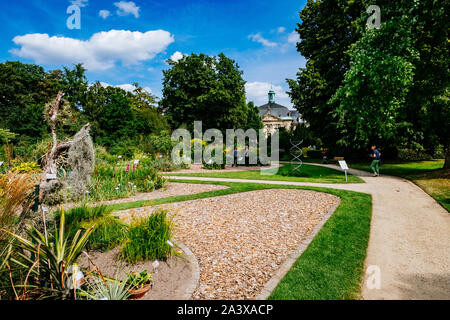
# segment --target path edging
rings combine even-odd
[[[316,226],[312,232],[303,240],[297,248],[281,265],[269,281],[267,281],[260,293],[253,299],[257,300],[267,300],[280,281],[281,281],[291,268],[297,260],[303,253],[328,220],[334,213],[341,203],[341,199],[339,197],[339,203],[333,206]]]
[[[195,256],[189,248],[182,244],[176,241],[176,245],[184,252],[184,255],[188,261],[192,269],[191,272],[191,279],[185,289],[183,293],[176,297],[176,300],[191,300],[194,292],[199,284],[200,276],[200,270],[197,258]]]

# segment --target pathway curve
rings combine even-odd
[[[369,272],[362,285],[362,295],[364,299],[450,299],[450,214],[430,196],[417,186],[408,180],[396,177],[388,176],[371,177],[370,173],[350,168],[349,172],[362,178],[367,183],[361,184],[334,184],[276,181],[189,177],[170,177],[170,179],[184,179],[205,181],[245,182],[284,185],[313,186],[356,191],[372,194],[373,208],[371,230],[368,251],[365,267]],[[367,280],[377,274],[380,270],[380,288],[374,288],[370,289],[367,285]],[[338,166],[328,166],[338,170]]]

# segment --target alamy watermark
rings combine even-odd
[[[377,5],[371,5],[366,9],[366,13],[370,15],[368,19],[366,24],[369,30],[370,29],[380,29],[381,27],[381,10],[379,6]]]
[[[368,289],[373,290],[377,290],[381,289],[381,270],[379,266],[375,265],[371,265],[367,267],[366,274],[366,285]]]
[[[194,164],[202,164],[230,165],[236,163],[242,165],[260,165],[262,166],[275,165],[279,163],[279,136],[278,132],[274,133],[270,138],[270,157],[269,155],[268,140],[263,129],[258,130],[250,129],[245,131],[242,129],[229,129],[225,130],[225,141],[222,131],[215,129],[208,129],[203,132],[202,121],[194,121],[194,137],[187,129],[177,129],[172,134],[172,141],[178,142],[172,151],[171,156],[173,162],[177,164],[192,164],[192,159]],[[278,171],[278,165],[268,170],[261,170],[261,175],[275,175]]]
[[[87,4],[88,0],[71,0],[71,5],[67,7],[66,13],[70,15],[67,20],[66,23],[67,28],[71,30],[76,29],[81,29],[81,7],[85,7]]]

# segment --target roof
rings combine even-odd
[[[268,109],[270,106],[270,114],[271,114],[283,120],[293,120],[294,124],[298,122],[299,114],[297,110],[290,110],[286,107],[278,104],[276,103],[268,103],[259,107],[261,117],[266,114],[268,113]]]

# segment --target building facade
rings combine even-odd
[[[275,92],[271,89],[268,94],[268,103],[259,107],[260,113],[261,118],[264,125],[264,131],[267,135],[272,134],[279,130],[279,128],[284,127],[288,131],[293,129],[302,121],[299,113],[295,110],[290,110],[286,107],[275,103]]]

